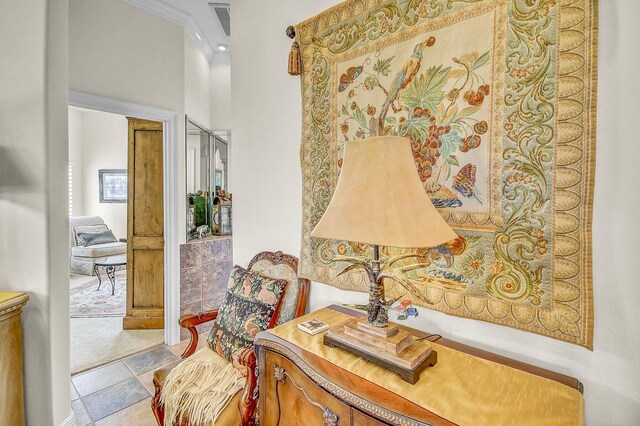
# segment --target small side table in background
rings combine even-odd
[[[27,304],[29,297],[23,293],[8,291],[0,291],[0,373],[0,390],[0,425],[24,425],[24,396],[23,373],[23,347],[21,318],[22,308]]]
[[[99,290],[102,282],[102,279],[99,272],[99,268],[103,267],[110,281],[112,288],[112,296],[115,292],[115,285],[116,279],[115,275],[118,267],[121,266],[126,266],[127,259],[126,255],[119,255],[117,256],[111,256],[102,261],[99,261],[94,264],[94,272],[97,277],[99,282],[98,287],[95,291]]]

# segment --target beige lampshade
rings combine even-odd
[[[321,219],[310,235],[314,237],[366,243],[376,245],[406,248],[434,247],[457,238],[457,234],[451,229],[433,205],[424,188],[416,170],[409,139],[393,136],[385,136],[346,142],[341,173],[335,191],[328,207]]]

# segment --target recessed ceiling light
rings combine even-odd
[[[225,44],[221,43],[217,45],[217,49],[220,51],[224,51],[228,50],[228,46]]]

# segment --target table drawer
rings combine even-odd
[[[288,359],[275,353],[265,350],[265,358],[264,371],[260,371],[261,383],[266,384],[266,389],[260,391],[261,396],[266,396],[265,400],[260,400],[260,425],[297,426],[304,424],[304,426],[345,426],[351,424],[351,407],[343,403],[319,387],[303,372]]]

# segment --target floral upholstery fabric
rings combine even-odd
[[[229,287],[217,319],[212,328],[207,340],[210,348],[234,364],[238,369],[243,370],[236,360],[242,350],[252,345],[256,334],[274,326],[288,281],[280,279],[271,278],[235,265],[231,273]]]
[[[287,287],[279,313],[277,318],[276,325],[280,325],[289,321],[296,317],[296,311],[300,294],[300,288],[297,270],[285,263],[273,264],[268,258],[257,262],[251,267],[251,271],[259,273],[266,276],[274,278],[276,277],[288,280],[290,284]]]

